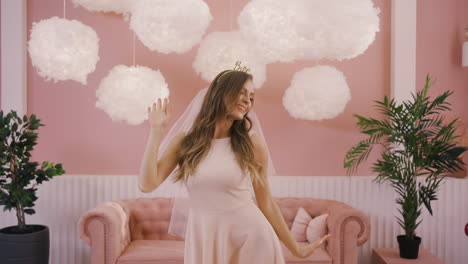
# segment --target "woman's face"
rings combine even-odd
[[[254,98],[254,90],[252,81],[250,79],[245,82],[245,83],[242,89],[239,97],[236,104],[234,104],[234,108],[231,112],[231,115],[234,120],[241,120],[243,119],[245,114],[246,114],[251,110]]]

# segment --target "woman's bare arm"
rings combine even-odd
[[[287,225],[277,204],[273,201],[267,177],[266,170],[268,167],[268,156],[266,148],[266,145],[257,134],[253,134],[252,138],[255,156],[265,170],[261,177],[264,181],[263,185],[253,183],[253,186],[258,206],[272,226],[278,237],[290,251],[293,255],[304,258],[312,254],[314,250],[326,241],[329,237],[329,235],[324,236],[323,238],[305,247],[300,247],[292,235]]]
[[[166,150],[159,160],[158,153],[165,128],[170,118],[171,110],[168,106],[168,100],[165,98],[163,103],[159,98],[148,110],[149,122],[151,127],[145,150],[140,167],[138,179],[138,187],[143,192],[150,192],[157,188],[171,173],[175,168],[177,164],[177,153],[181,143],[185,135],[184,132],[173,137]]]
[[[148,138],[144,154],[140,165],[140,169],[138,179],[138,186],[141,191],[146,193],[151,191],[155,189],[156,184],[158,180],[157,178],[158,168],[157,170],[158,162],[158,152],[161,140],[163,134],[162,130],[160,131],[153,131],[151,130]]]
[[[163,153],[161,158],[158,157],[158,152],[163,134],[163,132],[158,130],[151,130],[141,164],[139,176],[139,188],[141,191],[146,193],[151,192],[162,184],[175,168],[177,164],[177,153],[185,134],[179,134],[174,137],[169,144],[165,152]]]

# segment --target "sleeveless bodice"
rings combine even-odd
[[[222,263],[237,264],[254,263],[285,264],[284,258],[280,242],[272,226],[254,202],[254,197],[249,173],[244,173],[238,164],[231,146],[230,138],[212,139],[210,148],[207,154],[198,165],[193,175],[189,176],[186,185],[191,206],[188,216],[185,238],[184,259],[184,264],[213,264]]]
[[[199,208],[205,210],[230,210],[253,202],[251,182],[249,174],[241,170],[231,146],[230,138],[212,139],[211,146],[206,156],[198,165],[193,175],[190,175],[187,184],[187,188],[189,195],[191,204],[194,209]]]

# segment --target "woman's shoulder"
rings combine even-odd
[[[250,131],[249,133],[254,149],[255,154],[258,155],[265,155],[266,153],[266,142],[264,142],[264,139],[258,135],[258,134],[253,131]]]

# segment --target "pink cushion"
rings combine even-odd
[[[306,242],[312,243],[319,239],[327,234],[327,220],[328,214],[323,214],[313,218],[309,215],[303,207],[299,207],[296,215],[293,221],[291,228],[291,232],[296,241],[301,242]]]
[[[296,217],[294,218],[293,223],[291,228],[291,232],[296,241],[300,242],[304,242],[307,241],[306,232],[306,230],[310,221],[312,220],[312,217],[306,212],[304,208],[300,207],[297,211]]]
[[[312,243],[321,238],[327,234],[327,220],[328,214],[323,214],[312,219],[309,223],[307,227],[306,235],[308,243]],[[325,242],[322,246],[323,247],[325,246]]]
[[[184,241],[168,240],[133,240],[121,254],[115,264],[128,264],[145,263],[149,263],[174,264],[183,264],[184,252]]]

